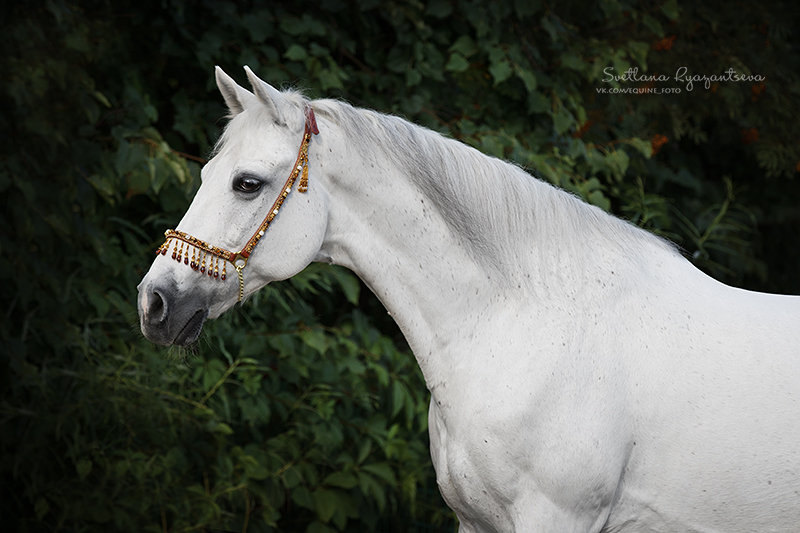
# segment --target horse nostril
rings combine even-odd
[[[165,300],[159,292],[154,289],[149,293],[147,302],[146,313],[147,321],[150,323],[161,323],[165,321],[167,314],[166,304]]]

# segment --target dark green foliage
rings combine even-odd
[[[726,282],[764,290],[800,293],[800,256],[797,251],[800,154],[797,13],[794,3],[662,2],[409,1],[225,2],[47,1],[15,4],[4,12],[0,184],[3,199],[0,286],[3,301],[0,422],[1,509],[6,529],[20,531],[368,531],[453,530],[453,520],[437,494],[427,449],[427,396],[418,368],[389,318],[349,271],[314,265],[289,282],[272,285],[234,312],[212,324],[198,346],[188,351],[155,349],[138,334],[134,291],[165,228],[174,226],[198,185],[199,167],[216,140],[225,111],[212,81],[214,63],[240,79],[243,63],[274,84],[301,86],[313,97],[330,96],[401,115],[531,169],[535,174],[679,243],[697,265]],[[767,76],[764,82],[696,84],[690,93],[683,82],[604,81],[604,69],[673,76],[681,66],[699,75],[720,75],[728,69]],[[683,87],[681,94],[610,94],[601,90],[650,87]]]

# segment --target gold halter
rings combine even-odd
[[[301,194],[308,190],[308,149],[312,136],[319,133],[313,109],[306,105],[305,114],[305,127],[303,137],[295,164],[280,193],[262,222],[240,251],[235,252],[215,246],[177,229],[168,229],[165,233],[166,241],[157,249],[156,254],[166,255],[172,244],[173,248],[171,257],[178,262],[189,266],[201,274],[207,274],[211,278],[225,281],[227,277],[226,263],[231,263],[236,271],[239,282],[238,302],[242,301],[244,293],[244,285],[243,270],[255,247],[278,213],[298,177],[302,173],[297,189]],[[223,260],[220,273],[220,260]]]

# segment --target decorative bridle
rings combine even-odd
[[[235,252],[215,246],[177,229],[168,229],[165,233],[166,241],[157,249],[156,254],[167,255],[169,247],[173,245],[172,258],[178,262],[189,266],[200,274],[207,274],[210,278],[223,281],[227,279],[227,263],[231,263],[237,273],[239,284],[238,302],[242,301],[244,294],[244,282],[243,271],[252,252],[275,218],[298,177],[301,176],[297,189],[301,194],[308,190],[308,149],[313,135],[319,134],[313,109],[307,105],[305,109],[305,125],[303,137],[295,164],[280,193],[258,228],[241,250]],[[222,264],[220,273],[220,259]]]

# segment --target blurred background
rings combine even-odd
[[[562,1],[506,0],[225,2],[216,0],[52,1],[7,5],[2,20],[2,145],[0,151],[2,342],[0,361],[0,511],[4,531],[305,531],[454,531],[457,523],[438,495],[428,453],[427,393],[412,355],[383,308],[352,273],[335,267],[314,265],[290,281],[271,285],[226,316],[209,324],[199,343],[190,349],[162,349],[145,342],[138,331],[136,289],[166,228],[174,227],[198,186],[199,172],[224,124],[225,109],[214,84],[213,67],[219,65],[244,84],[243,64],[275,86],[301,88],[309,97],[333,97],[404,117],[526,168],[536,176],[678,244],[692,263],[725,283],[761,291],[800,294],[800,83],[797,2]]]

